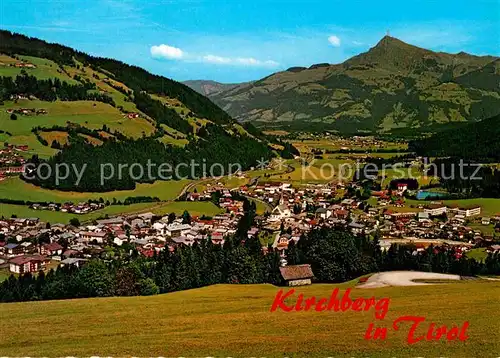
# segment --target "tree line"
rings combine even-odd
[[[409,143],[409,150],[415,152],[419,155],[429,157],[451,157],[468,161],[473,161],[483,163],[487,163],[491,162],[495,163],[500,162],[500,141],[497,140],[500,136],[500,115],[495,116],[478,122],[469,123],[458,128],[451,129],[437,133],[427,138],[414,140]]]
[[[500,170],[495,167],[484,165],[469,161],[462,161],[452,158],[447,158],[443,159],[435,159],[431,168],[429,174],[439,177],[441,186],[449,192],[452,198],[477,198],[481,197],[488,198],[500,198]]]
[[[88,82],[83,82],[83,84],[70,84],[57,78],[42,80],[38,79],[34,76],[28,75],[24,70],[14,78],[4,76],[0,77],[0,101],[8,100],[12,96],[20,94],[33,96],[40,100],[47,101],[55,101],[58,99],[64,101],[72,101],[85,100],[103,102],[115,106],[114,100],[109,96],[99,93],[96,88],[95,84]]]
[[[226,239],[224,246],[213,244],[209,238],[191,246],[180,245],[174,251],[164,250],[150,258],[139,256],[136,250],[128,258],[106,262],[99,260],[91,260],[80,268],[65,267],[36,275],[25,274],[18,277],[12,276],[0,285],[0,301],[4,302],[92,297],[147,295],[177,291],[221,283],[240,284],[270,283],[278,285],[283,283],[279,270],[280,254],[270,246],[265,254],[258,239],[245,237],[246,224],[242,224],[236,235]],[[430,247],[416,254],[416,248],[411,245],[392,245],[386,252],[380,251],[378,235],[373,238],[363,235],[356,236],[348,231],[323,227],[316,229],[301,237],[297,244],[291,241],[287,253],[288,264],[311,264],[317,282],[344,282],[372,272],[395,270],[415,270],[463,275],[500,275],[500,253],[489,254],[484,262],[479,262],[446,247]]]
[[[418,252],[413,244],[398,245],[393,243],[387,251],[380,250],[379,240],[380,234],[376,232],[373,238],[362,235],[356,236],[341,229],[335,229],[323,227],[312,231],[297,242],[291,241],[287,251],[288,264],[311,264],[316,280],[324,282],[342,282],[353,279],[367,273],[379,271],[408,270],[456,274],[464,276],[485,275],[500,275],[500,253],[489,254],[484,262],[480,262],[445,246],[435,247],[431,245],[423,251]]]

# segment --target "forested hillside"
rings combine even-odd
[[[206,96],[214,95],[233,88],[243,85],[243,83],[235,84],[222,83],[214,81],[208,80],[189,80],[187,81],[181,82],[198,92]],[[252,83],[247,83],[249,86]]]
[[[409,149],[422,156],[435,157],[452,157],[481,162],[500,162],[500,115],[497,116],[478,122],[468,124],[456,129],[452,129],[435,134],[428,138],[413,141],[409,143]]]
[[[215,122],[226,123],[231,121],[230,117],[222,110],[205,97],[186,86],[165,77],[152,74],[145,70],[136,66],[129,65],[113,59],[95,57],[59,44],[51,44],[39,39],[29,37],[22,35],[0,30],[0,52],[9,55],[24,55],[47,59],[51,60],[60,66],[76,66],[78,61],[86,66],[104,71],[108,76],[121,82],[134,91],[144,91],[178,99],[199,116],[208,118]]]
[[[250,133],[210,100],[185,85],[161,76],[152,74],[143,69],[111,59],[95,57],[61,45],[0,30],[0,122],[2,129],[0,140],[6,146],[27,146],[26,154],[33,156],[29,161],[37,166],[46,162],[53,168],[59,163],[89,165],[78,185],[72,176],[57,184],[54,178],[24,177],[28,181],[45,187],[81,191],[103,191],[119,189],[133,189],[137,182],[153,181],[145,175],[133,179],[127,174],[104,185],[98,181],[100,164],[106,163],[114,167],[133,163],[146,164],[149,158],[156,166],[165,163],[174,166],[180,163],[221,164],[226,174],[230,163],[239,163],[243,170],[255,165],[257,161],[268,159],[277,153],[269,145],[276,140],[267,137],[250,125]],[[185,171],[172,173],[171,178],[211,175],[198,169],[192,172]],[[286,147],[282,155],[290,157],[292,149]]]

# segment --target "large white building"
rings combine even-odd
[[[287,207],[284,205],[277,205],[273,210],[269,219],[271,221],[279,221],[281,220],[292,216],[291,210]]]
[[[429,205],[428,207],[424,209],[424,212],[427,213],[431,216],[436,216],[441,215],[447,212],[447,207],[444,205]]]

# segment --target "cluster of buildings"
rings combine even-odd
[[[198,241],[209,239],[215,244],[223,244],[227,236],[236,233],[237,225],[243,213],[243,202],[225,197],[221,197],[221,205],[227,204],[228,212],[212,217],[195,217],[191,218],[166,216],[160,217],[150,213],[116,217],[98,220],[91,224],[75,227],[71,225],[58,224],[48,225],[37,218],[15,218],[0,220],[0,259],[11,273],[36,272],[51,266],[75,264],[80,265],[90,258],[97,257],[104,258],[107,254],[105,248],[111,246],[124,249],[129,253],[134,248],[142,255],[150,257],[164,249],[174,250],[178,245],[192,245]]]
[[[23,166],[26,162],[26,160],[21,154],[21,152],[25,152],[28,148],[28,146],[20,146],[8,145],[0,148],[0,181],[6,178],[7,176],[16,174],[18,175],[25,171]]]
[[[32,64],[33,63],[23,62],[17,62],[19,63],[11,64],[11,66],[18,68],[27,68],[32,69],[36,68],[36,65]]]
[[[29,206],[31,209],[38,210],[42,210],[59,211],[68,213],[79,214],[86,214],[91,212],[97,210],[104,208],[106,204],[99,202],[90,202],[82,202],[75,204],[71,202],[67,202],[62,204],[58,203],[49,203],[45,204],[39,203],[34,203]]]
[[[468,226],[471,220],[485,222],[485,218],[480,217],[481,207],[452,207],[437,203],[423,204],[418,207],[408,207],[402,197],[375,194],[377,205],[372,205],[355,195],[338,199],[338,190],[346,191],[343,184],[307,185],[296,189],[290,183],[270,182],[261,185],[245,186],[230,190],[220,184],[209,186],[201,193],[194,192],[186,194],[187,200],[217,200],[224,213],[210,217],[196,217],[168,215],[162,217],[149,213],[108,218],[77,227],[61,224],[47,225],[34,218],[14,218],[0,221],[0,233],[4,237],[0,244],[0,255],[12,273],[33,272],[52,264],[61,265],[80,265],[92,257],[105,257],[110,253],[106,248],[111,246],[129,253],[133,248],[142,255],[150,257],[162,250],[172,250],[181,245],[189,245],[208,239],[214,243],[222,245],[227,237],[236,233],[239,220],[244,214],[243,196],[268,206],[266,213],[255,217],[255,222],[248,232],[248,237],[255,237],[259,239],[265,252],[269,245],[278,250],[285,260],[287,249],[291,241],[298,241],[302,235],[319,226],[343,227],[355,234],[381,232],[381,248],[386,249],[394,242],[415,244],[420,251],[432,244],[454,246],[459,254],[477,246],[489,247],[488,242],[491,238]],[[500,223],[500,215],[488,218],[488,223]],[[60,210],[75,210],[63,205]],[[389,200],[384,206],[378,203],[383,200]]]
[[[13,175],[18,175],[24,172],[24,165],[26,161],[25,157],[20,153],[28,151],[28,145],[17,145],[7,144],[0,148],[0,181],[6,180],[6,177]]]
[[[17,114],[30,116],[35,115],[44,115],[48,113],[45,109],[27,108],[18,108],[16,109],[8,109],[5,111],[9,114]]]

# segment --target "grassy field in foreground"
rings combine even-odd
[[[350,297],[388,297],[391,301],[385,320],[375,320],[373,310],[366,312],[303,311],[299,312],[269,312],[278,288],[270,285],[220,285],[150,297],[110,298],[24,303],[0,304],[0,354],[10,356],[193,356],[237,356],[296,357],[329,356],[412,357],[421,356],[477,357],[498,356],[500,345],[497,334],[500,317],[497,313],[500,308],[500,282],[470,282],[463,284],[448,284],[427,286],[369,289],[354,289]],[[422,341],[409,346],[406,339],[410,325],[406,322],[397,333],[391,329],[393,320],[406,315],[425,316],[424,326],[417,329],[416,335],[425,334],[431,321],[441,325],[462,325],[464,321],[469,321],[468,338],[465,342],[455,341]],[[308,287],[299,287],[294,297],[301,292],[307,297],[329,297],[336,285],[316,284]],[[389,327],[387,341],[365,341],[364,335],[368,325],[373,322],[377,327]],[[343,289],[350,284],[341,284]]]

